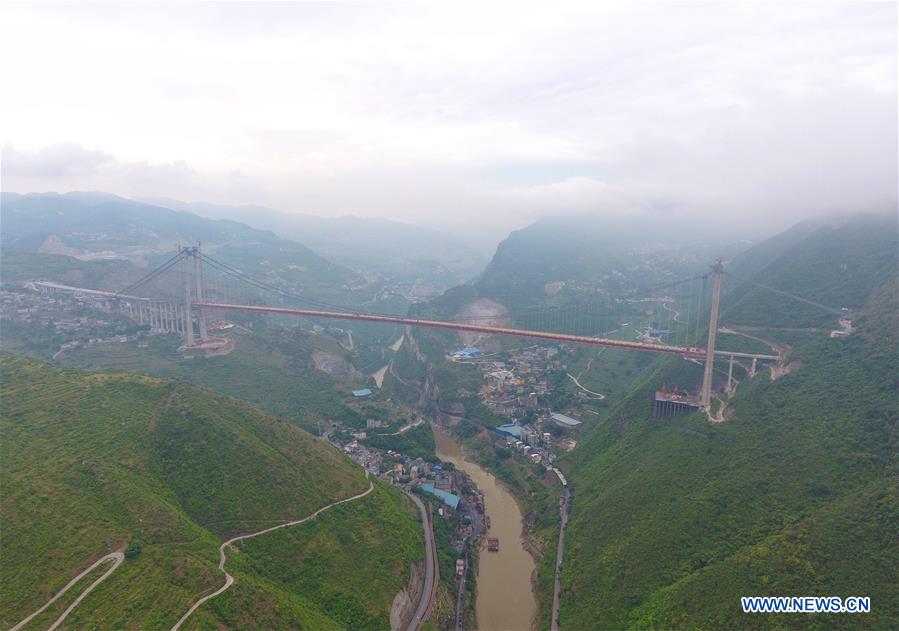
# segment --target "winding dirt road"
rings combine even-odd
[[[594,395],[594,398],[601,400],[605,399],[605,395],[597,392],[592,391],[583,386],[575,376],[569,373],[566,373],[569,378],[575,383],[575,385],[583,391],[589,394]]]
[[[679,311],[673,309],[669,307],[668,303],[662,303],[663,308],[673,314],[673,321],[682,324],[683,322],[679,319],[680,315]]]
[[[84,577],[105,562],[112,562],[112,566],[85,589],[81,593],[49,627],[48,631],[54,631],[86,596],[110,575],[125,559],[123,552],[118,551],[103,556],[82,572],[75,577],[64,587],[51,598],[47,603],[10,629],[10,631],[18,631],[35,617],[44,611]]]
[[[369,479],[369,486],[367,490],[354,496],[337,501],[319,509],[307,517],[270,527],[256,532],[234,537],[221,544],[219,549],[220,559],[218,567],[225,575],[225,584],[214,592],[198,599],[173,627],[170,631],[177,631],[193,612],[204,603],[226,591],[234,582],[235,578],[224,569],[227,558],[226,549],[231,545],[239,541],[256,537],[283,528],[298,525],[311,520],[332,507],[345,503],[360,499],[373,491],[373,484]],[[366,479],[369,474],[366,470]]]

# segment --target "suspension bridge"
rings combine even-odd
[[[214,351],[228,341],[216,335],[209,321],[227,314],[263,314],[323,320],[345,320],[459,331],[487,335],[500,335],[679,356],[704,365],[703,379],[696,405],[708,410],[711,404],[715,357],[729,358],[727,389],[733,388],[733,363],[740,359],[751,359],[750,375],[755,373],[757,362],[783,362],[783,354],[766,354],[716,349],[723,266],[720,258],[707,273],[645,290],[642,295],[627,293],[617,297],[604,296],[600,302],[524,311],[516,316],[516,326],[507,326],[492,315],[437,319],[376,312],[328,302],[288,291],[280,279],[259,279],[208,255],[198,245],[180,247],[175,255],[119,291],[101,291],[36,280],[31,284],[40,291],[80,293],[108,301],[108,306],[156,332],[176,333],[183,338],[182,350]],[[624,319],[639,320],[647,324],[636,339],[622,339],[634,329]],[[828,307],[795,296],[799,300],[839,313]]]

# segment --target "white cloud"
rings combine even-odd
[[[250,7],[236,4],[43,5],[3,4],[0,55],[4,60],[4,189],[101,189],[128,195],[161,195],[221,202],[257,202],[297,211],[379,215],[435,223],[488,220],[498,228],[523,224],[540,214],[594,208],[617,212],[666,208],[690,217],[725,212],[744,221],[768,220],[774,229],[806,214],[896,202],[896,6],[891,4],[781,3],[604,4],[599,9],[517,5],[273,4]]]
[[[14,177],[39,178],[82,177],[92,174],[104,165],[115,161],[114,157],[100,151],[90,151],[75,143],[60,143],[47,146],[35,152],[21,152],[11,145],[4,146],[2,155],[4,173]]]

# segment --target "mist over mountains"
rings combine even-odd
[[[899,4],[886,2],[621,2],[561,3],[214,2],[0,2],[0,47],[8,96],[1,99],[0,194],[0,624],[4,629],[450,631],[899,631],[899,116]]]

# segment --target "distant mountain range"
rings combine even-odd
[[[657,227],[653,221],[637,217],[607,217],[583,215],[570,215],[542,219],[522,229],[514,231],[499,244],[493,257],[480,274],[464,287],[456,287],[430,304],[436,308],[446,305],[452,313],[459,308],[459,300],[489,299],[502,303],[514,314],[524,309],[563,304],[570,300],[581,300],[594,293],[611,293],[658,285],[708,270],[709,265],[720,252],[737,253],[749,247],[749,242],[718,242],[711,238],[692,240],[680,230]]]
[[[362,273],[371,273],[408,282],[420,278],[429,283],[436,283],[445,288],[468,280],[480,271],[487,260],[485,253],[452,235],[415,225],[383,219],[353,216],[323,217],[307,214],[289,214],[262,206],[250,205],[222,205],[186,202],[165,198],[143,198],[142,201],[207,217],[224,218],[243,222],[256,227],[271,230],[284,237],[299,241],[332,260]]]
[[[347,268],[334,264],[300,243],[276,236],[273,232],[256,229],[232,220],[212,220],[187,212],[130,200],[106,193],[73,192],[64,194],[51,193],[27,194],[3,193],[0,199],[0,219],[3,227],[0,245],[4,251],[67,255],[83,260],[124,259],[138,264],[149,265],[173,254],[177,245],[201,242],[209,254],[250,271],[261,265],[289,268],[291,279],[301,284],[314,285],[325,283],[335,285],[361,282],[361,277]]]

